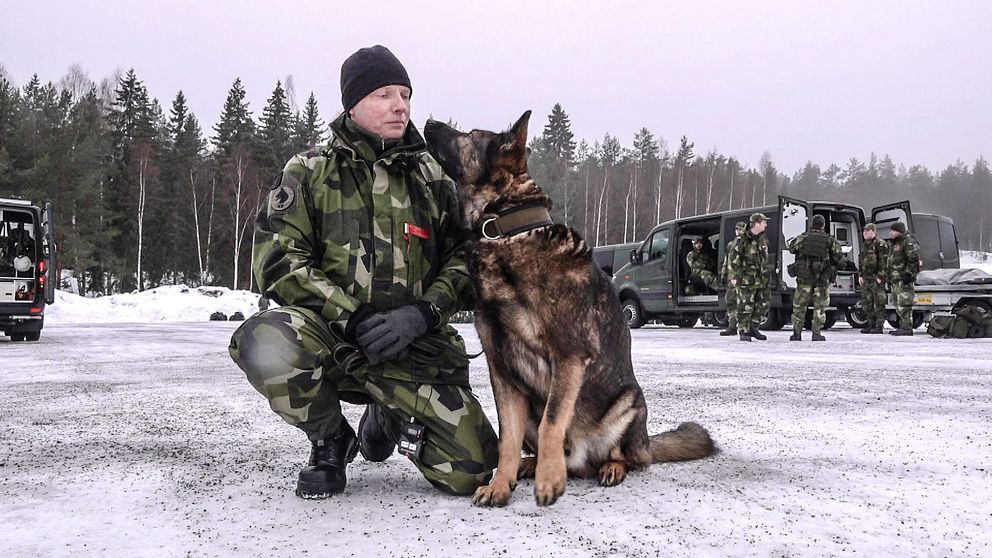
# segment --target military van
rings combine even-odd
[[[46,305],[54,302],[55,288],[56,250],[51,212],[49,203],[42,210],[28,201],[0,198],[0,331],[14,341],[36,341],[40,339]]]
[[[604,271],[609,277],[613,277],[615,271],[625,266],[629,261],[631,251],[640,245],[636,242],[630,243],[597,247],[592,248],[592,257],[595,265]]]
[[[841,245],[845,257],[838,269],[837,277],[829,288],[830,304],[824,327],[831,328],[838,319],[845,319],[854,326],[863,327],[863,314],[859,316],[860,294],[857,285],[857,265],[861,248],[861,232],[866,219],[865,211],[859,206],[827,201],[810,202],[779,195],[778,204],[682,218],[657,225],[639,245],[629,253],[629,263],[615,272],[613,283],[621,302],[628,325],[635,329],[650,320],[682,327],[693,327],[705,313],[712,313],[715,323],[722,327],[726,325],[725,278],[720,276],[720,289],[700,288],[685,260],[696,238],[706,238],[713,248],[719,274],[726,254],[726,245],[735,237],[735,224],[740,221],[747,222],[751,214],[760,212],[768,216],[769,264],[771,272],[771,309],[761,328],[767,330],[779,329],[791,322],[792,300],[797,280],[787,274],[786,269],[796,258],[787,250],[787,240],[807,231],[812,215],[823,215],[827,230]],[[899,219],[911,228],[912,216],[909,201],[904,201],[872,209],[870,218],[879,225],[879,235],[886,239],[888,228]]]

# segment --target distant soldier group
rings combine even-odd
[[[920,270],[919,244],[907,233],[905,223],[897,222],[891,226],[891,237],[888,242],[876,238],[876,225],[868,222],[863,229],[864,243],[859,263],[862,304],[867,320],[861,334],[879,334],[883,332],[887,288],[895,296],[898,327],[889,334],[911,337],[915,280]],[[767,216],[755,212],[748,223],[737,222],[736,238],[727,245],[721,274],[726,280],[727,329],[719,333],[723,336],[738,334],[740,341],[764,340],[768,337],[759,332],[758,327],[767,317],[770,307],[770,276],[768,240],[766,234]],[[791,341],[801,341],[809,304],[813,306],[811,325],[812,341],[826,341],[821,332],[826,320],[826,309],[829,305],[829,287],[836,278],[838,268],[844,260],[844,254],[837,240],[825,231],[825,218],[815,214],[810,221],[811,229],[789,240],[787,245],[789,252],[795,255],[795,262],[788,266],[788,273],[798,281],[793,300]]]

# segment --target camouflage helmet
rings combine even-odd
[[[877,229],[875,224],[871,222],[869,222],[864,225],[863,230],[867,230],[876,231]]]
[[[905,224],[901,221],[896,221],[890,228],[891,231],[897,232],[901,234],[905,234],[907,229]]]
[[[740,221],[736,223],[735,228],[737,231],[742,232],[747,228],[747,223],[743,221]]]
[[[767,216],[762,213],[758,212],[751,215],[750,218],[750,223],[754,223],[768,220]]]

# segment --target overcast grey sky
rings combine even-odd
[[[992,156],[992,2],[847,1],[637,2],[477,2],[452,0],[351,2],[143,2],[61,2],[0,0],[0,62],[19,86],[36,73],[45,81],[57,81],[72,63],[80,63],[94,81],[132,67],[167,110],[180,88],[208,133],[236,76],[243,80],[256,118],[278,80],[292,75],[300,104],[313,90],[325,121],[340,111],[339,68],[344,58],[359,47],[382,43],[394,51],[407,67],[414,85],[413,118],[419,127],[428,116],[454,119],[462,128],[504,129],[526,109],[534,109],[531,133],[539,133],[554,102],[560,102],[571,118],[576,137],[594,141],[609,132],[630,147],[634,133],[643,126],[675,146],[683,133],[696,143],[697,154],[716,148],[753,166],[767,149],[780,170],[791,174],[807,160],[826,165],[888,152],[900,164],[924,164],[936,171],[960,158],[970,166],[979,155]]]

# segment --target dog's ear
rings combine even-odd
[[[518,120],[509,131],[501,134],[500,139],[499,151],[503,154],[500,158],[507,169],[514,174],[518,175],[527,173],[528,148],[527,143],[527,128],[531,111],[527,110]]]
[[[531,115],[531,111],[527,109],[513,126],[511,129],[511,133],[514,139],[514,143],[520,146],[526,146],[527,142],[527,135],[529,119]]]

